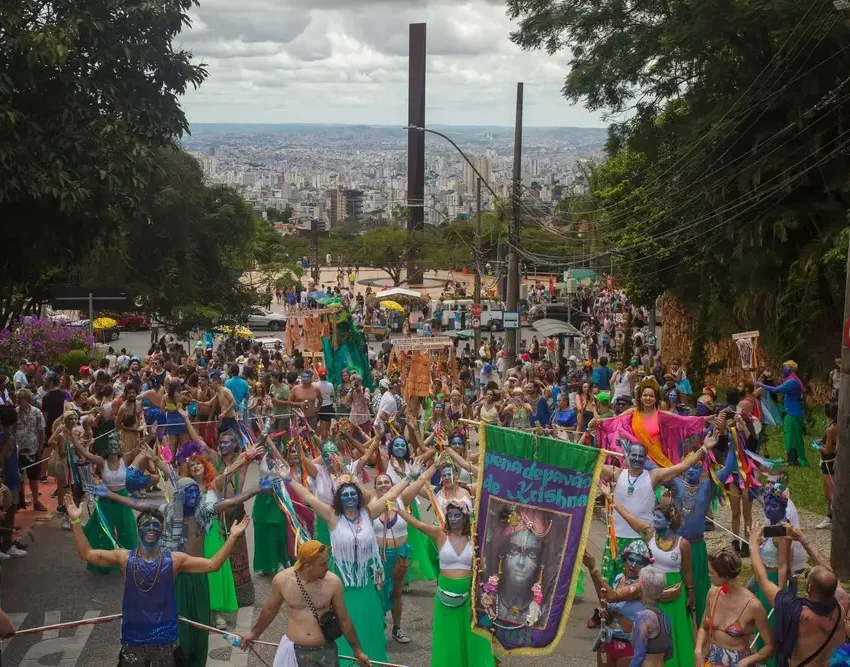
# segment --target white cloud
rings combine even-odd
[[[405,124],[407,115],[408,39],[409,23],[427,23],[427,120],[428,124],[514,124],[516,81],[525,81],[526,125],[603,126],[602,118],[568,102],[559,94],[568,71],[568,52],[549,57],[545,52],[524,52],[509,41],[509,34],[515,27],[506,16],[503,0],[470,0],[462,3],[449,0],[203,0],[191,14],[192,26],[175,41],[175,45],[192,51],[196,61],[206,63],[210,76],[198,90],[189,92],[182,101],[190,122],[297,122]]]

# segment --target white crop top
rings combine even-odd
[[[110,469],[108,461],[105,461],[101,474],[102,481],[107,487],[114,488],[119,487],[124,488],[126,484],[126,466],[123,459],[119,459],[119,468],[116,472]]]
[[[455,549],[452,545],[448,538],[439,552],[439,562],[441,570],[472,570],[472,559],[473,555],[471,541],[468,541],[462,553],[458,555]]]
[[[386,514],[382,513],[379,517],[373,520],[373,528],[377,539],[389,539],[407,537],[408,533],[408,525],[406,521],[402,516],[398,514],[385,525],[384,521]],[[398,505],[401,501],[397,500]]]

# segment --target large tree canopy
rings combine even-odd
[[[569,46],[572,66],[563,90],[568,99],[619,115],[610,129],[605,162],[590,169],[588,195],[571,198],[560,207],[559,219],[569,234],[582,222],[605,247],[620,250],[619,271],[632,294],[648,303],[665,289],[674,289],[695,312],[710,307],[722,322],[715,335],[726,335],[733,329],[760,328],[776,355],[807,355],[820,350],[830,360],[838,347],[801,342],[801,329],[826,336],[838,334],[841,296],[833,270],[841,261],[824,261],[841,250],[839,235],[847,226],[850,129],[850,15],[836,10],[830,0],[812,2],[743,0],[708,3],[697,0],[508,0],[509,13],[520,22],[513,41],[525,48],[544,48],[553,54]],[[704,294],[715,294],[718,304],[705,304]]]
[[[157,167],[157,150],[181,135],[188,125],[177,98],[190,86],[198,86],[206,75],[203,68],[190,63],[190,54],[171,45],[188,21],[186,13],[195,1],[141,2],[134,0],[20,0],[4,4],[0,16],[0,210],[6,251],[0,261],[0,327],[42,296],[51,280],[64,275],[96,242],[104,240],[115,227],[115,217],[131,215]]]

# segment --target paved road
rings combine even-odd
[[[70,534],[59,529],[59,520],[52,519],[34,530],[35,541],[28,557],[4,562],[2,566],[3,608],[11,617],[16,626],[25,628],[90,617],[120,613],[123,579],[120,575],[99,576],[88,573],[76,556]],[[119,634],[118,622],[103,625],[83,626],[77,629],[16,638],[3,643],[3,664],[7,667],[42,667],[50,665],[64,667],[100,667],[116,663]],[[390,657],[394,662],[411,667],[428,667],[430,663],[431,623],[434,595],[434,583],[422,582],[413,585],[405,598],[404,626],[414,641],[403,647],[390,639]],[[592,608],[590,601],[576,604],[566,633],[556,652],[556,664],[560,667],[580,667],[594,663],[589,648],[595,635],[584,626]],[[208,667],[226,664],[241,667],[261,667],[260,659],[228,646],[218,635],[211,636]],[[255,577],[256,607],[242,609],[231,625],[238,632],[247,631],[269,595],[270,579]],[[540,667],[553,664],[553,656],[536,658],[506,658],[502,662],[503,667]],[[599,555],[605,538],[604,524],[595,520],[591,534],[591,550]],[[277,642],[286,627],[282,613],[265,633],[263,639]],[[264,660],[271,664],[273,648],[260,648]],[[249,549],[253,555],[253,527],[249,527]]]

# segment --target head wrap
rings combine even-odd
[[[600,392],[596,394],[596,400],[605,405],[610,404],[611,398],[610,392]]]
[[[648,547],[643,540],[638,539],[631,542],[624,550],[622,554],[622,558],[625,559],[627,555],[632,554],[645,560],[650,565],[654,560]]]
[[[327,551],[328,547],[317,540],[310,540],[303,543],[298,550],[298,558],[293,569],[300,570],[305,564],[309,564],[317,560],[321,555]]]
[[[336,444],[331,440],[327,440],[323,443],[321,452],[323,456],[329,456],[333,454],[339,454],[339,450]]]

